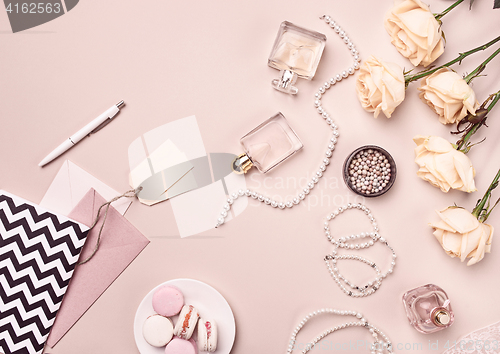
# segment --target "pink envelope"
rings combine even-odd
[[[78,320],[148,244],[149,240],[143,235],[118,212],[111,206],[108,212],[107,219],[101,237],[101,243],[99,249],[90,261],[82,265],[77,265],[51,331],[47,343],[52,348]],[[94,219],[100,206],[106,202],[93,188],[89,191],[68,216],[74,220],[90,226]],[[80,255],[80,260],[86,259],[92,252],[95,246],[105,209],[102,208],[100,221],[88,234],[86,243]]]

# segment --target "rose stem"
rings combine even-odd
[[[405,84],[407,87],[410,82],[418,80],[431,74],[445,67],[448,67],[456,63],[461,61],[468,56],[475,53],[486,49],[492,45],[500,41],[500,36],[499,36],[485,44],[463,53],[462,53],[456,58],[447,63],[444,64],[436,68],[425,70],[421,72],[414,75],[409,75],[405,76]]]
[[[484,70],[486,66],[494,57],[500,53],[500,48],[499,48],[474,70],[463,79],[468,83],[466,84],[468,84]]]
[[[497,205],[499,201],[497,201],[493,207],[488,211],[489,203],[487,208],[483,214],[483,210],[486,204],[490,200],[492,190],[498,186],[498,181],[500,178],[500,168],[495,177],[488,188],[488,189],[484,195],[481,200],[479,200],[475,208],[473,209],[472,214],[474,216],[481,222],[485,222],[493,209]]]
[[[462,148],[467,146],[467,143],[473,134],[475,134],[480,127],[485,124],[486,119],[486,115],[482,120],[478,122],[473,124],[471,128],[468,129],[468,131],[465,136],[464,136],[456,143],[457,145],[457,150],[461,150]],[[486,108],[487,113],[486,114],[490,112],[491,110],[500,99],[500,89],[499,91],[489,96],[482,106],[484,107],[488,101],[492,100],[492,102]]]
[[[439,21],[440,19],[454,8],[464,1],[465,0],[458,0],[449,7],[442,12],[438,14],[434,14],[434,17]]]

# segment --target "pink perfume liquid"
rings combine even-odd
[[[403,295],[403,303],[405,307],[406,313],[411,325],[418,331],[425,334],[436,332],[448,327],[452,325],[454,321],[454,316],[449,299],[444,290],[437,286],[432,284],[429,284],[410,290]]]
[[[243,137],[240,141],[244,149],[245,154],[258,169],[260,172],[265,173],[280,164],[300,150],[304,146],[294,131],[288,124],[285,118],[281,113],[277,113],[276,115],[267,120],[256,128]]]
[[[297,26],[285,20],[280,26],[275,42],[268,60],[268,65],[273,68],[280,70],[280,78],[272,81],[272,86],[279,91],[291,94],[297,94],[298,90],[294,85],[298,77],[310,80],[314,77],[317,68],[326,43],[326,35]]]

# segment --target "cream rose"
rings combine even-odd
[[[412,64],[416,66],[421,65],[427,66],[434,62],[444,51],[444,44],[440,25],[427,5],[423,4],[420,0],[395,0],[395,5],[386,15],[384,22],[385,27],[392,39],[392,43],[403,56],[409,59]]]
[[[465,209],[458,207],[450,207],[437,212],[440,218],[438,222],[428,224],[435,229],[434,234],[447,254],[453,257],[459,257],[462,262],[467,258],[471,258],[467,264],[469,266],[475,264],[483,259],[485,253],[490,253],[492,240],[494,229],[491,225],[479,222],[478,219]]]
[[[457,123],[465,117],[469,112],[475,114],[476,110],[479,106],[475,93],[469,85],[456,73],[447,68],[442,68],[422,80],[419,97],[439,115],[439,121],[443,124]]]
[[[405,81],[402,69],[397,64],[384,62],[371,55],[362,65],[356,83],[356,89],[360,103],[365,110],[369,112],[374,112],[374,117],[377,118],[381,111],[384,113],[387,118],[390,118],[395,109],[405,99]]]
[[[470,160],[464,153],[453,148],[452,144],[440,137],[430,136],[417,136],[412,139],[418,145],[415,149],[415,161],[420,168],[417,172],[418,177],[441,189],[443,192],[447,192],[451,189],[457,189],[466,192],[473,192],[477,190],[474,183],[475,171]]]

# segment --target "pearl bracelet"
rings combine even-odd
[[[370,295],[380,288],[383,279],[393,272],[396,258],[396,254],[394,250],[383,237],[378,234],[379,229],[375,219],[368,208],[361,204],[352,204],[350,203],[345,206],[328,215],[324,225],[325,234],[328,240],[335,246],[333,251],[324,258],[328,270],[334,280],[345,294],[352,297],[365,297]],[[341,237],[337,240],[333,239],[330,233],[329,222],[348,209],[357,209],[363,211],[367,216],[372,224],[373,232]],[[358,250],[368,248],[374,245],[378,241],[388,247],[392,253],[392,258],[390,268],[383,274],[375,263],[361,256],[349,255],[337,255],[338,248],[342,248],[351,250],[355,249]],[[344,277],[339,271],[336,264],[340,260],[355,260],[366,264],[373,268],[376,273],[375,279],[362,286],[356,285]],[[347,242],[366,238],[370,241],[359,243],[351,243]]]
[[[387,336],[382,331],[366,320],[362,314],[356,311],[342,311],[326,308],[328,309],[322,309],[312,312],[304,318],[294,330],[292,334],[286,354],[291,354],[296,347],[296,338],[298,333],[309,320],[314,317],[321,314],[331,314],[345,316],[354,316],[355,320],[331,328],[323,332],[304,346],[305,347],[302,351],[302,354],[304,354],[314,349],[315,345],[328,335],[339,330],[350,327],[359,327],[368,329],[374,340],[373,344],[371,346],[371,354],[379,354],[385,351],[389,353],[393,352],[392,344]],[[379,334],[383,338],[379,340]]]

